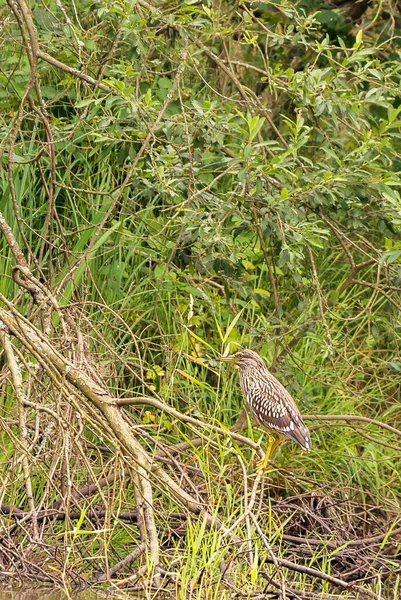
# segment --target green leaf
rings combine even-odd
[[[232,320],[227,329],[222,339],[223,344],[226,342],[231,332],[240,318],[242,314],[244,309],[241,309],[235,316]]]
[[[357,48],[361,46],[362,45],[363,35],[363,30],[361,29],[359,29],[356,36],[356,40],[354,46],[355,47]]]
[[[267,290],[261,288],[257,288],[253,290],[253,293],[263,295],[269,297],[271,296],[271,293]]]
[[[385,251],[380,258],[379,263],[382,266],[384,263],[389,264],[396,262],[401,256],[401,250],[388,250],[390,251]]]
[[[176,369],[176,373],[177,372],[183,377],[187,379],[193,383],[197,386],[202,388],[206,390],[214,395],[216,394],[216,391],[210,386],[208,384],[201,381],[196,378],[189,373],[180,369]]]

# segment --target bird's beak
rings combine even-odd
[[[230,355],[223,357],[216,359],[222,362],[233,362],[237,360],[237,356],[234,354],[235,355]]]

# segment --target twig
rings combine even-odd
[[[299,565],[288,560],[276,557],[273,558],[269,556],[264,560],[268,563],[277,564],[288,569],[314,577],[328,582],[345,589],[357,589],[358,591],[362,591],[368,596],[375,600],[379,600],[379,596],[370,590],[361,587],[352,582],[347,582],[343,580],[325,573],[316,569],[302,565]]]
[[[227,429],[201,421],[200,420],[182,413],[160,401],[155,398],[144,396],[137,396],[139,397],[118,399],[116,402],[119,406],[145,404],[153,406],[174,417],[185,423],[190,423],[197,426],[201,426],[203,429],[207,429],[213,432],[228,436],[239,442],[249,446],[257,452],[263,459],[263,453],[259,445],[248,438],[239,434],[234,431]],[[178,444],[176,447],[172,447],[172,450],[182,449]]]
[[[4,324],[0,323],[0,340],[5,350],[14,385],[16,397],[18,401],[19,417],[20,437],[19,441],[23,455],[22,458],[22,463],[28,504],[32,515],[33,538],[35,542],[40,540],[36,510],[35,506],[28,454],[27,431],[25,409],[24,405],[25,395],[23,389],[23,385],[21,371],[15,357],[9,335],[5,328]]]
[[[58,68],[72,76],[80,79],[86,83],[99,88],[110,93],[114,93],[114,89],[109,86],[84,73],[78,69],[67,65],[59,60],[53,57],[47,53],[39,49],[36,56],[41,59],[55,67]]]
[[[145,552],[146,546],[143,541],[137,548],[127,555],[120,561],[111,568],[109,570],[108,574],[99,575],[96,579],[96,582],[100,583],[108,580],[114,575],[122,568],[132,562],[142,554]]]
[[[394,427],[387,424],[368,417],[366,417],[355,415],[303,415],[303,419],[311,421],[334,421],[339,420],[351,422],[356,421],[364,422],[380,427],[389,431],[401,437],[401,431]]]
[[[311,263],[312,271],[312,279],[314,283],[317,295],[320,314],[323,326],[326,332],[327,339],[330,347],[333,349],[333,342],[331,337],[330,330],[327,323],[325,315],[325,310],[323,302],[323,297],[318,276],[313,254],[312,250],[308,247],[309,258]]]

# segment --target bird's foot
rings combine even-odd
[[[257,472],[261,471],[265,473],[267,473],[272,470],[272,466],[269,463],[269,457],[266,455],[263,459],[258,461],[255,466]]]

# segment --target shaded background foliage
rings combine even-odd
[[[400,427],[400,297],[401,283],[400,116],[400,18],[398,5],[390,2],[352,3],[344,8],[318,2],[180,2],[110,1],[65,3],[30,4],[39,42],[38,63],[33,65],[20,31],[11,3],[2,5],[2,66],[0,74],[2,210],[37,277],[56,294],[61,304],[75,307],[104,381],[120,397],[155,392],[182,411],[232,425],[240,411],[241,399],[228,373],[221,381],[213,356],[242,345],[258,349],[296,397],[304,414],[357,414]],[[281,453],[295,471],[308,478],[307,491],[354,501],[359,508],[382,506],[382,514],[351,526],[354,535],[369,535],[393,523],[400,505],[399,438],[393,433],[330,422],[315,429],[311,456],[301,456],[290,444]],[[10,275],[14,261],[6,241],[1,237],[2,293],[25,313],[30,304]],[[177,422],[148,410],[133,412],[138,423],[147,423],[166,442],[179,441],[184,433]],[[24,504],[24,489],[8,488],[3,501],[20,506]],[[292,495],[285,478],[271,493],[278,499]],[[10,388],[3,401],[3,416],[12,414],[12,393]],[[399,568],[399,547],[395,544],[391,568],[386,563],[385,574]],[[5,462],[10,441],[6,434],[2,441]],[[33,70],[38,80],[25,97]],[[295,514],[294,532],[305,531]]]

